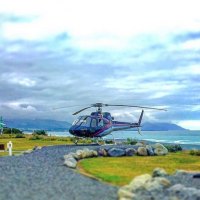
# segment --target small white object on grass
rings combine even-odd
[[[13,144],[10,140],[7,144],[7,147],[9,151],[9,156],[12,156],[12,152]]]

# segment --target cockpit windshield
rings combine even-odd
[[[81,126],[94,128],[99,127],[103,127],[105,124],[104,120],[101,118],[95,118],[88,116],[81,116],[76,120],[74,121],[72,125]]]

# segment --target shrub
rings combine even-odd
[[[134,145],[138,142],[136,139],[128,138],[127,139],[125,142],[125,144]]]
[[[112,140],[105,140],[105,144],[114,144],[114,141]]]
[[[200,150],[190,150],[189,154],[191,155],[200,156]]]
[[[42,135],[47,136],[48,135],[46,131],[44,130],[35,130],[33,133],[33,135]]]
[[[24,133],[20,130],[16,128],[4,128],[3,130],[3,134],[22,134]]]
[[[168,150],[170,152],[175,152],[182,151],[182,147],[179,145],[164,145]]]
[[[31,140],[42,140],[44,138],[42,136],[38,135],[33,135],[33,136],[28,139]]]
[[[17,134],[16,136],[15,134],[15,138],[25,138],[25,135],[21,134]]]

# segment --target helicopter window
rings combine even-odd
[[[93,128],[97,126],[97,122],[96,119],[92,119],[91,126],[92,128],[93,126]]]
[[[98,126],[103,126],[104,124],[103,123],[103,119],[98,119]]]
[[[91,119],[92,118],[88,117],[84,120],[86,121],[81,125],[88,127],[90,127]]]
[[[85,116],[81,116],[83,117],[80,117],[76,120],[74,121],[73,125],[75,125],[79,126],[80,125],[85,121],[86,117]]]

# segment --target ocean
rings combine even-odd
[[[112,133],[112,135],[108,135],[105,139],[110,139],[114,138],[120,140],[130,138],[135,139],[140,141],[142,140],[150,142],[148,143],[153,143],[157,142],[165,144],[180,144],[183,148],[188,149],[200,149],[200,131],[193,131],[185,130],[183,131],[142,131],[141,134],[143,135],[139,135],[137,131],[117,131]],[[62,136],[71,136],[69,132],[67,131],[65,132],[48,132],[49,135]]]

